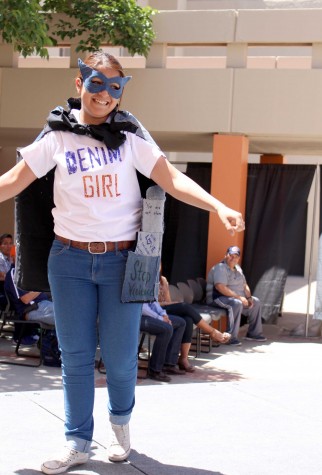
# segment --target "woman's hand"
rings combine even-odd
[[[169,315],[165,315],[164,314],[163,319],[164,322],[169,324],[172,325],[172,323],[168,316]]]
[[[153,169],[151,175],[151,179],[165,191],[175,198],[186,203],[211,212],[217,212],[221,220],[230,234],[233,235],[237,232],[241,232],[246,228],[241,213],[230,209],[203,189],[196,183],[178,170],[164,157],[160,157]]]
[[[229,233],[233,236],[236,232],[240,232],[245,230],[245,224],[241,213],[231,209],[222,204],[217,208],[218,215],[221,220]]]

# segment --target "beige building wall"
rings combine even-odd
[[[322,9],[267,9],[268,2],[263,2],[263,10],[248,10],[244,1],[240,9],[202,10],[217,2],[201,2],[163,0],[139,3],[167,9],[154,17],[156,39],[147,59],[139,57],[130,58],[120,47],[114,50],[126,67],[126,73],[133,76],[126,89],[122,106],[135,114],[149,130],[171,160],[183,164],[188,160],[212,161],[214,133],[247,136],[250,154],[276,153],[301,157],[309,156],[322,157],[322,90],[321,86],[322,56]],[[69,56],[60,57],[53,52],[50,61],[46,63],[36,58],[23,59],[14,54],[10,45],[0,44],[0,174],[15,163],[15,149],[33,141],[42,127],[50,109],[58,105],[64,105],[66,99],[74,94],[73,79],[78,71],[74,68],[77,57],[71,44]],[[13,231],[14,215],[12,201],[0,205],[0,231]],[[198,3],[200,10],[193,10]]]

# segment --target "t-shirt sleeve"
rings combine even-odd
[[[53,159],[54,154],[57,147],[56,132],[52,132],[47,134],[39,140],[38,140],[27,146],[20,149],[19,152],[22,157],[31,169],[34,174],[39,178],[46,175],[52,168],[56,165]]]
[[[224,265],[220,263],[214,267],[213,274],[213,280],[214,284],[218,284],[220,283],[226,285],[228,284],[227,272]]]
[[[136,169],[141,173],[148,178],[150,178],[153,169],[156,163],[160,157],[164,157],[166,159],[165,155],[158,146],[147,141],[133,134],[127,133],[127,138],[130,142],[132,151],[133,163]]]

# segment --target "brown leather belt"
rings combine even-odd
[[[135,241],[125,241],[109,242],[111,241],[105,242],[83,242],[70,240],[61,236],[55,235],[56,239],[62,242],[78,249],[85,250],[92,254],[102,254],[113,251],[129,249],[134,245]]]

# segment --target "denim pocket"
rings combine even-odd
[[[56,239],[55,239],[52,244],[52,246],[50,250],[50,256],[57,256],[62,254],[67,250],[69,249],[70,245],[62,242]]]
[[[123,249],[125,250],[119,250],[116,252],[116,256],[117,255],[121,257],[124,258],[124,261],[127,261],[128,257],[129,251],[128,249]]]

